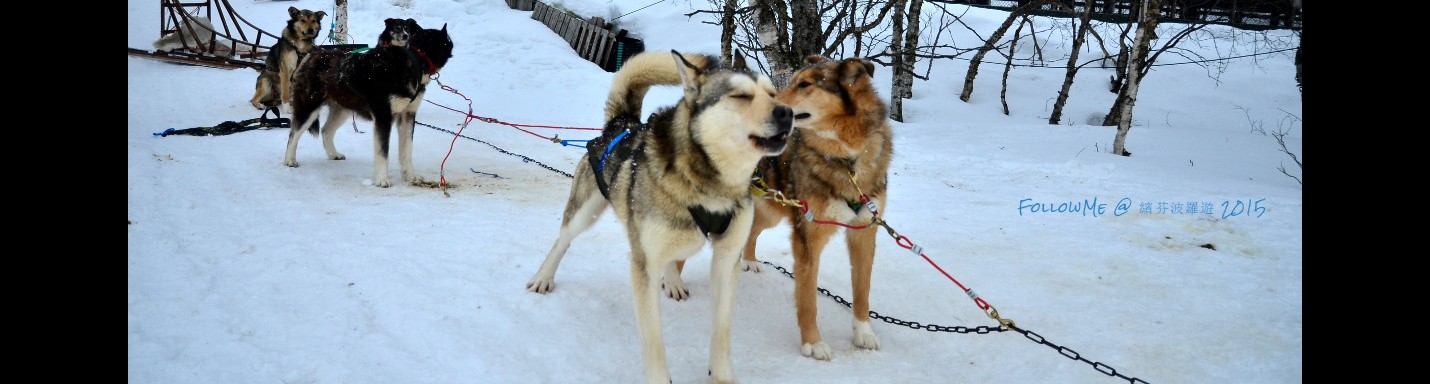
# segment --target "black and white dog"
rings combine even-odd
[[[399,158],[403,180],[418,184],[423,180],[413,169],[411,151],[415,117],[424,97],[427,83],[453,56],[453,44],[445,24],[440,30],[424,29],[411,32],[406,46],[386,45],[359,53],[351,53],[338,50],[317,50],[299,68],[295,81],[292,126],[285,151],[284,165],[297,168],[296,148],[304,128],[316,136],[319,131],[316,122],[318,110],[325,105],[329,108],[328,119],[320,131],[328,160],[342,160],[346,157],[337,151],[333,143],[333,135],[351,113],[374,122],[374,159],[375,163],[374,186],[390,187],[392,183],[388,173],[388,160],[390,137],[395,119],[398,133]]]

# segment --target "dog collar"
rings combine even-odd
[[[427,64],[430,69],[428,72],[429,75],[435,75],[437,72],[437,67],[423,51],[415,47],[411,47],[410,49],[415,52],[426,61]]]

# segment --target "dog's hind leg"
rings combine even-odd
[[[296,152],[298,142],[306,128],[315,124],[318,117],[318,111],[319,105],[311,106],[304,105],[295,108],[290,125],[290,132],[285,153],[283,164],[289,167],[298,167],[299,164],[296,159]],[[329,124],[334,120],[330,119]]]
[[[345,155],[337,151],[334,142],[334,136],[343,123],[347,121],[351,115],[350,111],[337,105],[332,105],[329,107],[328,120],[322,127],[321,133],[324,149],[328,159],[333,160],[345,160]]]
[[[570,198],[566,206],[559,235],[539,269],[529,280],[526,285],[528,291],[538,293],[548,293],[554,289],[554,276],[564,255],[575,237],[587,230],[600,216],[610,204],[596,189],[589,162],[584,159],[578,163]]]
[[[675,263],[671,263],[666,269],[661,284],[666,296],[677,301],[682,301],[686,299],[690,296],[689,291],[686,287],[680,275],[680,267]],[[678,263],[683,264],[683,261]]]
[[[767,201],[755,200],[754,218],[752,222],[750,231],[744,246],[743,256],[740,262],[742,270],[757,273],[761,271],[756,255],[757,242],[758,238],[763,231],[780,224],[784,217],[780,215],[787,208]],[[778,208],[769,208],[773,205]]]
[[[389,175],[389,155],[394,116],[389,104],[380,102],[371,103],[374,124],[373,133],[373,147],[374,171],[373,184],[379,187],[386,188],[391,186],[391,179]]]
[[[268,84],[267,77],[261,72],[256,81],[254,96],[251,99],[252,106],[261,110],[266,109],[265,103],[266,103],[269,96],[270,85]]]

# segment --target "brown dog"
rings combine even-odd
[[[256,80],[255,93],[250,102],[258,110],[278,105],[281,98],[281,103],[291,105],[292,99],[292,77],[301,60],[316,47],[314,42],[321,28],[321,22],[326,13],[322,11],[314,11],[289,7],[290,18],[282,32],[281,39],[270,47],[264,68]]]
[[[817,281],[821,253],[833,235],[843,228],[852,270],[854,329],[854,346],[867,349],[879,349],[879,342],[869,323],[869,293],[877,230],[872,209],[881,214],[886,205],[887,173],[892,155],[892,132],[887,119],[887,108],[872,84],[873,64],[863,59],[832,60],[821,56],[808,56],[804,67],[793,75],[788,86],[777,95],[777,100],[788,105],[795,113],[794,128],[787,149],[777,157],[766,158],[757,168],[756,175],[769,188],[762,192],[779,191],[790,199],[802,200],[807,210],[782,204],[774,199],[757,200],[755,217],[743,255],[746,270],[759,271],[755,256],[758,234],[787,220],[792,224],[791,248],[794,258],[795,298],[802,354],[820,360],[829,360],[832,356],[831,349],[822,339],[816,320]],[[811,222],[804,211],[817,221],[837,222],[863,229],[849,229],[833,224]]]

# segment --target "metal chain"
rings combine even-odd
[[[478,139],[461,135],[456,132],[419,122],[414,123],[460,137],[475,141],[491,147],[501,153],[521,158],[525,162],[534,163],[544,168],[565,176],[569,178],[575,178],[572,174],[560,170],[531,158],[523,155],[507,151],[494,145]]]
[[[1055,350],[1060,354],[1073,360],[1080,361],[1089,364],[1097,371],[1106,375],[1122,379],[1134,384],[1139,383],[1147,384],[1148,382],[1142,379],[1134,377],[1129,377],[1120,373],[1114,368],[1106,364],[1091,361],[1083,357],[1077,352],[1065,346],[1060,346],[1048,341],[1040,335],[1032,331],[1020,328],[1013,328],[1014,331],[1021,333],[1030,340],[1047,346]]]
[[[975,327],[955,326],[942,326],[935,324],[923,324],[913,321],[906,321],[883,315],[871,310],[869,316],[887,323],[907,327],[913,329],[922,329],[931,332],[944,332],[968,334],[974,333],[985,334],[996,332],[1003,332],[1011,330],[1007,327],[995,326],[979,326]],[[844,298],[820,286],[817,291],[838,303],[852,309],[852,303]],[[783,267],[761,260],[759,262],[774,268],[786,276],[793,278],[794,274]]]
[[[1051,348],[1063,356],[1089,364],[1097,371],[1106,375],[1123,379],[1133,384],[1149,384],[1147,381],[1119,373],[1116,369],[1104,363],[1091,361],[1083,357],[1077,352],[1067,347],[1058,345],[1048,341],[1040,335],[1032,331],[1018,327],[990,326],[979,326],[971,328],[962,326],[942,326],[934,324],[922,324],[918,322],[901,320],[896,318],[881,315],[871,310],[869,314],[871,318],[879,319],[887,323],[908,327],[912,329],[923,329],[930,332],[945,332],[967,334],[975,333],[980,334],[986,334],[996,332],[1003,332],[1011,330],[1022,334],[1028,339]],[[824,288],[820,287],[816,291],[851,309],[852,303]],[[760,263],[774,268],[786,276],[793,278],[793,273],[780,266],[761,260]]]
[[[871,310],[868,316],[886,323],[907,327],[916,330],[920,329],[932,332],[944,332],[966,334],[987,334],[1012,330],[1022,334],[1031,341],[1050,347],[1063,356],[1089,364],[1097,371],[1106,375],[1123,379],[1133,384],[1150,384],[1139,378],[1126,376],[1107,364],[1088,360],[1070,348],[1052,343],[1033,331],[1017,327],[995,326],[977,326],[972,328],[963,326],[943,326],[935,324],[924,324],[914,321],[907,321],[883,315]],[[420,122],[415,122],[416,124],[485,144],[504,154],[514,156],[570,178],[575,176],[525,156],[510,152],[482,140],[460,135],[455,132]],[[822,287],[817,287],[817,291],[847,308],[852,309],[852,302]],[[794,278],[793,273],[781,266],[762,260],[758,262],[774,268],[787,277]]]

